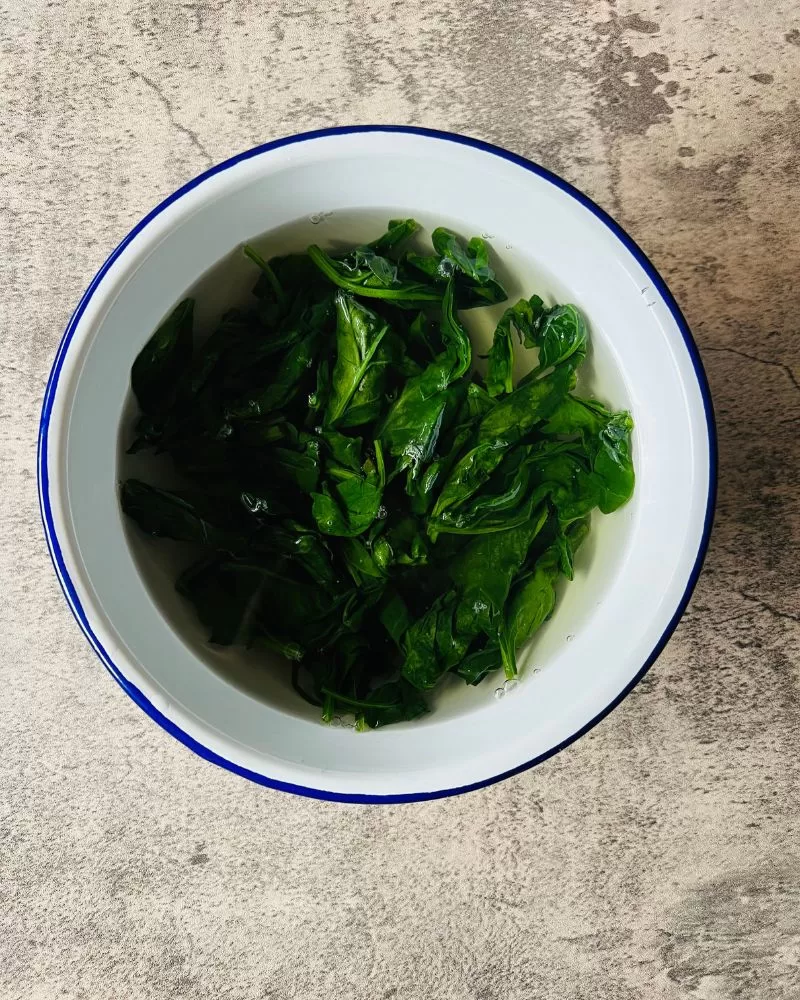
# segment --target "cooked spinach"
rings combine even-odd
[[[588,531],[592,511],[612,512],[628,500],[634,488],[630,416],[575,394],[576,374],[589,346],[586,322],[574,304],[548,306],[536,295],[507,307],[496,326],[484,379],[473,370],[472,346],[459,311],[506,300],[484,239],[464,240],[444,227],[432,231],[432,253],[403,252],[403,243],[421,228],[413,219],[391,220],[384,235],[341,254],[311,246],[306,253],[265,259],[251,246],[243,250],[257,271],[250,307],[228,311],[205,342],[193,339],[193,300],[185,299],[153,334],[134,362],[130,383],[141,410],[131,451],[150,449],[170,455],[181,486],[170,491],[130,478],[120,486],[121,509],[147,534],[193,545],[197,556],[175,581],[178,592],[191,603],[212,644],[267,648],[283,656],[295,690],[330,722],[337,714],[354,715],[358,729],[417,719],[428,710],[428,694],[450,675],[474,686],[502,667],[509,678],[517,673],[516,652],[554,612],[560,578],[573,579],[575,553]],[[514,384],[515,348],[535,351],[530,373]]]

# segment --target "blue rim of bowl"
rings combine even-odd
[[[706,374],[695,342],[684,316],[663,279],[637,243],[594,201],[560,177],[532,161],[490,143],[451,132],[411,126],[393,125],[363,125],[333,127],[300,133],[261,144],[209,168],[163,200],[130,231],[101,266],[79,302],[62,336],[45,390],[40,421],[37,460],[40,510],[47,542],[54,568],[67,602],[82,631],[109,672],[134,702],[167,732],[204,759],[254,782],[274,789],[328,801],[368,804],[394,804],[435,799],[469,792],[512,777],[552,757],[588,732],[622,702],[655,662],[677,626],[696,586],[708,547],[714,514],[717,488],[717,451],[715,417]],[[107,271],[131,241],[161,212],[205,180],[248,159],[287,145],[332,136],[376,132],[411,134],[469,146],[511,162],[531,172],[564,191],[605,224],[643,268],[677,324],[689,353],[704,405],[709,451],[709,484],[703,531],[696,557],[683,594],[668,625],[637,674],[616,697],[586,724],[545,753],[502,773],[474,783],[440,790],[384,795],[335,792],[277,780],[238,765],[204,746],[165,717],[136,686],[126,679],[93,632],[66,567],[52,518],[47,461],[47,442],[53,402],[66,352],[82,315]]]

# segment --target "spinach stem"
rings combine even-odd
[[[280,305],[284,305],[286,300],[284,292],[270,264],[252,247],[248,244],[243,245],[243,251],[246,256],[262,270],[270,284],[277,299]]]
[[[389,709],[397,707],[396,704],[369,702],[348,697],[340,694],[325,687],[321,687],[321,692],[335,700],[354,707],[369,709]]]

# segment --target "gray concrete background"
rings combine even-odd
[[[423,1000],[649,1000],[800,997],[800,929],[798,595],[800,376],[798,361],[800,170],[800,7],[797,2],[602,0],[327,2],[6,0],[0,3],[0,788],[0,998],[33,998],[419,998]],[[645,682],[590,735],[545,765],[496,787],[450,801],[375,809],[315,803],[256,788],[196,758],[149,721],[104,674],[70,617],[45,554],[36,503],[35,442],[40,400],[55,346],[77,298],[110,249],[161,197],[213,162],[268,138],[331,123],[385,121],[445,127],[501,143],[562,173],[608,208],[644,247],[670,283],[700,343],[718,411],[721,457],[720,509],[707,567],[686,618]]]

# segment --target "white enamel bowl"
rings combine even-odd
[[[713,510],[715,465],[713,419],[706,382],[692,337],[662,279],[627,235],[588,199],[549,172],[502,150],[460,136],[406,128],[330,129],[270,143],[214,167],[167,199],[136,226],[105,263],[82,298],[64,334],[46,390],[40,432],[39,487],[45,529],[57,574],[77,620],[108,671],[153,720],[201,756],[261,784],[323,798],[369,802],[403,801],[446,795],[491,783],[543,760],[588,730],[620,701],[655,660],[685,608],[704,554]],[[326,725],[291,689],[285,666],[254,663],[208,647],[191,612],[173,592],[171,568],[155,555],[165,549],[124,524],[117,500],[117,481],[133,469],[124,453],[133,414],[128,377],[134,357],[157,324],[190,289],[197,298],[199,326],[208,330],[225,306],[247,294],[254,272],[236,248],[249,239],[270,253],[374,237],[389,217],[414,216],[428,229],[443,222],[463,234],[489,236],[511,298],[536,291],[552,300],[576,302],[589,319],[593,346],[581,388],[634,415],[635,498],[611,517],[596,516],[591,539],[580,553],[575,582],[564,588],[555,615],[521,657],[522,681],[500,698],[501,679],[473,688],[454,682],[437,697],[434,712],[419,721],[365,733]],[[482,317],[479,339],[487,336],[491,317]]]

